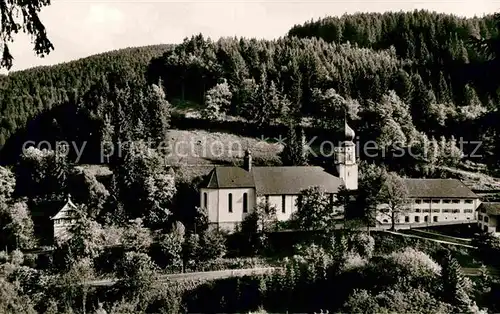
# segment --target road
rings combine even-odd
[[[422,236],[419,236],[411,234],[407,234],[394,231],[390,231],[386,230],[384,232],[390,233],[396,235],[398,235],[406,237],[421,239],[434,242],[443,244],[459,246],[463,247],[472,248],[476,249],[476,247],[471,245],[461,244],[459,243],[446,241],[440,240],[435,239]]]
[[[206,272],[202,272],[184,273],[174,274],[160,275],[158,281],[161,283],[165,283],[171,281],[200,280],[210,280],[226,278],[233,277],[240,277],[250,275],[256,275],[268,273],[281,268],[277,267],[264,267],[262,268],[238,269],[230,270],[212,271]],[[115,279],[104,279],[89,282],[86,284],[93,286],[110,286],[114,285],[118,281]]]

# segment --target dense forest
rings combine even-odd
[[[197,107],[208,121],[221,120],[228,115],[241,117],[258,126],[302,124],[303,118],[309,118],[314,128],[335,132],[346,113],[362,141],[374,140],[383,148],[399,144],[405,147],[423,146],[422,142],[436,142],[453,148],[457,141],[484,141],[478,154],[491,153],[494,148],[494,113],[499,99],[495,88],[474,78],[469,65],[482,64],[487,60],[468,42],[471,36],[486,38],[497,36],[496,24],[491,16],[469,19],[424,11],[406,13],[356,14],[310,22],[292,28],[287,36],[272,41],[240,38],[222,38],[216,41],[196,35],[173,47],[157,46],[131,49],[104,54],[61,65],[17,72],[2,78],[0,144],[14,137],[17,144],[35,135],[37,140],[54,140],[54,132],[68,141],[95,135],[96,145],[103,141],[104,129],[114,129],[119,125],[125,138],[138,134],[148,137],[159,135],[141,131],[145,116],[136,112],[145,109],[144,93],[129,92],[127,104],[123,104],[121,88],[130,89],[132,85],[145,91],[152,84],[160,84],[170,104]],[[40,129],[57,128],[49,138],[40,138]],[[109,106],[107,113],[115,112],[121,119],[112,119],[97,108]],[[459,147],[467,154],[477,147],[464,145]],[[36,127],[30,127],[35,116],[43,121]],[[88,123],[89,114],[97,123]],[[72,123],[65,122],[71,116]]]
[[[169,49],[167,45],[160,45],[135,48],[129,48],[108,52],[78,60],[53,66],[46,66],[10,73],[9,75],[0,77],[0,146],[4,144],[8,138],[18,130],[24,128],[28,122],[41,113],[48,111],[69,101],[74,100],[83,95],[98,81],[107,77],[109,72],[127,73],[132,77],[144,80],[144,72],[149,61]]]

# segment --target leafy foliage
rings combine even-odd
[[[163,166],[161,154],[144,144],[144,142],[138,142],[125,150],[123,159],[117,167],[114,179],[116,184],[117,191],[126,213],[130,219],[143,218],[147,226],[160,226],[168,221],[171,213],[168,208],[174,196],[176,189],[173,175]]]
[[[0,167],[0,204],[4,204],[7,200],[11,198],[12,194],[14,191],[15,185],[16,183],[14,175],[9,169],[2,167]]]
[[[157,279],[157,275],[155,271],[156,267],[148,255],[143,253],[131,252],[127,252],[117,268],[117,275],[121,278],[118,284],[121,288],[125,290],[130,299],[137,298],[142,301],[147,300],[148,295],[154,283]]]
[[[333,222],[334,216],[334,212],[332,209],[333,204],[330,200],[330,197],[319,187],[311,187],[302,191],[301,192],[297,200],[297,210],[294,214],[293,219],[301,230],[323,230],[330,226]]]
[[[377,197],[378,204],[381,206],[379,210],[382,214],[386,214],[390,218],[392,231],[394,230],[396,221],[399,215],[406,213],[409,209],[409,193],[402,179],[396,173],[388,173],[383,180],[381,190],[378,192]]]
[[[130,251],[143,252],[147,252],[153,241],[152,235],[149,230],[143,227],[142,220],[139,218],[137,218],[124,228],[123,233],[121,237],[121,243],[126,250]]]
[[[263,252],[268,246],[268,239],[266,233],[274,231],[277,225],[278,220],[275,207],[262,202],[257,204],[251,212],[247,215],[245,217],[241,223],[240,231],[248,242],[249,249],[251,254],[257,254]]]
[[[216,120],[220,118],[221,114],[229,112],[231,103],[232,95],[230,88],[226,80],[221,83],[219,83],[209,90],[206,95],[205,104],[206,107],[202,110],[201,115],[205,118],[211,120]]]
[[[34,45],[34,50],[36,54],[43,57],[51,52],[54,48],[47,36],[45,28],[39,17],[40,10],[46,6],[50,5],[50,1],[43,0],[39,0],[28,3],[20,3],[16,2],[8,3],[4,3],[1,8],[2,12],[1,41],[2,58],[1,62],[1,66],[10,69],[13,64],[13,57],[10,52],[8,44],[14,42],[14,35],[20,31],[30,36]]]
[[[69,171],[69,165],[66,156],[62,150],[41,150],[32,146],[25,150],[21,156],[21,160],[15,168],[15,174],[17,179],[16,190],[16,194],[20,196],[33,197],[50,197],[54,194],[64,190],[66,186],[66,182]]]
[[[10,203],[7,205],[2,205],[0,202],[0,226],[2,229],[2,235],[0,238],[5,246],[23,249],[28,249],[33,247],[36,243],[36,239],[34,236],[34,225],[27,205],[25,201],[19,201],[14,203]]]
[[[163,259],[162,264],[171,267],[178,267],[182,265],[182,253],[183,247],[182,247],[184,240],[178,233],[174,232],[170,232],[170,233],[162,235],[159,242],[163,255]]]

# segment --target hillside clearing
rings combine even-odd
[[[227,133],[215,132],[213,133],[201,130],[169,130],[167,134],[167,138],[169,142],[169,153],[167,157],[167,162],[172,165],[193,166],[204,166],[212,164],[240,164],[245,151],[247,148],[251,150],[253,159],[256,164],[267,163],[279,163],[279,159],[278,154],[283,150],[283,145],[279,143],[274,143],[268,142],[262,139],[245,137]]]
[[[484,191],[491,190],[500,190],[500,179],[498,178],[492,177],[486,174],[478,172],[473,172],[460,169],[444,167],[440,167],[447,172],[452,176],[462,181],[466,185],[470,188],[474,190],[480,190]]]

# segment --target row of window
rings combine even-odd
[[[246,213],[248,212],[248,194],[244,192],[243,197],[243,212]],[[233,212],[233,197],[232,193],[228,193],[228,212],[231,213]],[[286,213],[286,196],[282,194],[282,213]],[[445,213],[459,213],[462,211],[459,209],[443,209],[442,212]],[[205,192],[203,195],[203,204],[206,209],[208,205],[208,194]],[[421,212],[426,213],[430,213],[431,209],[422,209],[416,208],[413,212],[419,213]],[[442,200],[444,204],[445,203],[460,203],[460,200]],[[471,209],[464,209],[463,212],[466,213],[471,213],[474,211]],[[432,209],[433,213],[439,213],[442,211],[439,209]],[[267,205],[269,202],[269,195],[265,196]],[[436,200],[432,200],[432,203],[440,203],[441,200]],[[465,203],[468,204],[474,202],[471,200],[465,200]],[[417,199],[414,203],[420,204],[422,200]],[[330,201],[333,202],[333,193],[330,196]],[[424,203],[430,203],[430,200],[423,200]]]
[[[442,210],[442,213],[461,213],[461,210],[459,209],[432,209],[433,214],[434,213],[441,213]],[[430,213],[431,211],[430,209],[421,209],[417,208],[413,210],[416,213],[422,213],[420,212],[426,213]],[[473,210],[471,209],[465,209],[464,208],[463,213],[473,213]]]
[[[420,217],[419,216],[415,216],[414,218],[414,222],[417,223],[421,222],[420,221]],[[429,220],[429,216],[424,216],[423,219],[424,222],[428,222]],[[410,222],[410,217],[408,216],[405,217],[405,222],[408,223]],[[438,222],[438,216],[433,216],[433,222]],[[469,217],[466,219],[470,219]],[[457,219],[457,217],[454,218]]]
[[[415,199],[415,203],[418,204],[425,203],[423,204],[428,204],[432,203],[436,204],[440,204],[441,202],[445,204],[450,204],[450,203],[454,204],[458,204],[462,202],[461,201],[460,199],[442,199],[444,200],[438,199],[431,199],[433,200],[427,199],[422,199],[424,200],[419,199]],[[468,199],[464,200],[465,205],[466,204],[472,204],[473,202],[473,200],[471,199]]]
[[[248,193],[243,193],[243,212],[246,213],[248,212]],[[233,212],[233,197],[232,193],[228,193],[228,212],[231,213]],[[208,205],[208,194],[205,192],[203,195],[203,204],[206,209]],[[284,213],[286,212],[285,201],[285,195],[283,195],[282,198],[282,212]],[[266,196],[266,203],[269,203],[269,196]]]
[[[56,219],[54,220],[54,224],[57,224],[55,225],[66,223],[64,224],[76,223],[76,219]]]
[[[246,213],[248,212],[248,193],[243,193],[243,212]],[[228,193],[228,212],[231,213],[233,212],[233,197],[232,193]],[[281,198],[281,205],[282,213],[286,213],[286,195],[282,195]],[[203,205],[206,209],[208,206],[208,195],[205,191],[203,194]],[[266,204],[269,204],[269,195],[265,195],[265,200]]]
[[[478,216],[478,220],[481,221],[485,221],[483,222],[487,223],[489,222],[489,218],[488,216],[484,216],[480,214]]]
[[[243,193],[243,212],[246,213],[248,212],[248,193]],[[233,197],[232,193],[229,193],[228,196],[228,212],[231,213],[233,212]]]

